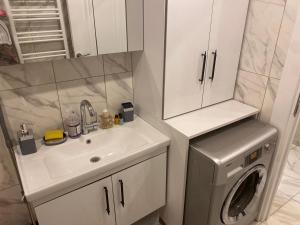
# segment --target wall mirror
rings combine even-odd
[[[0,65],[7,65],[19,63],[25,63],[66,58],[72,58],[124,52],[136,51],[143,50],[143,0],[0,0]]]

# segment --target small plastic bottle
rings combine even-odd
[[[122,125],[124,124],[124,119],[122,113],[119,113],[119,124]]]
[[[119,125],[120,123],[119,115],[117,114],[116,114],[114,119],[114,123],[115,125]]]
[[[109,113],[107,109],[103,110],[103,111],[100,116],[100,126],[103,130],[104,129],[112,128],[114,123],[114,119],[112,115]]]
[[[77,138],[81,136],[81,120],[79,116],[76,112],[72,111],[72,112],[66,120],[65,123],[68,133],[69,137],[72,138]]]

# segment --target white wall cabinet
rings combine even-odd
[[[169,118],[233,98],[235,84],[239,60],[249,0],[242,0],[238,1],[230,0],[226,1],[218,0],[191,1],[188,3],[178,0],[168,1],[168,15],[167,20],[165,72],[164,115],[164,119]]]
[[[35,210],[38,221],[40,225],[96,225],[129,225],[144,217],[154,211],[165,205],[166,197],[166,152],[113,175],[109,177],[81,188],[72,192],[36,207]]]
[[[84,56],[93,56],[99,54],[106,54],[133,51],[143,50],[143,0],[67,0],[67,3],[72,41],[74,53],[75,57]]]

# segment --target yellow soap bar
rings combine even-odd
[[[63,136],[64,134],[62,130],[54,130],[50,131],[46,131],[44,137],[45,141],[46,141],[57,139],[63,139]]]

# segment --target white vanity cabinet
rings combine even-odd
[[[129,225],[144,217],[154,211],[165,205],[166,197],[166,153],[147,160],[104,179],[86,186],[50,201],[35,207],[36,216],[40,225],[96,225]]]
[[[204,107],[230,99],[233,97],[235,83],[236,79],[243,36],[249,0],[229,0],[225,1],[221,0],[206,0],[200,1],[194,0],[187,2],[178,0],[168,2],[168,8],[166,36],[165,80],[164,107],[164,119],[166,119]]]
[[[106,54],[123,52],[143,50],[143,0],[67,0],[67,5],[69,17],[70,28],[74,53],[75,57],[86,56],[93,56],[99,54]]]
[[[39,206],[35,208],[35,210],[39,224],[43,225],[114,225],[115,223],[115,218],[113,204],[113,195],[112,188],[111,177],[107,178],[67,194]],[[106,201],[108,198],[109,208]],[[108,197],[106,200],[106,193]]]

